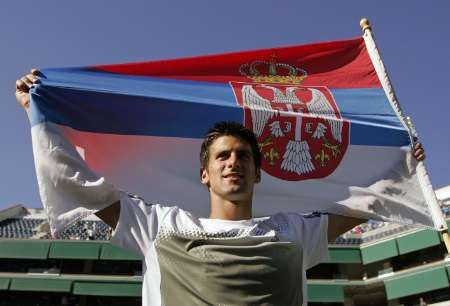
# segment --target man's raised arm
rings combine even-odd
[[[30,101],[30,97],[29,92],[32,86],[39,83],[39,77],[40,73],[38,69],[32,69],[30,73],[22,77],[16,81],[16,85],[15,94],[17,102],[23,107],[27,114],[29,119],[31,119],[31,110],[29,106]],[[96,215],[107,224],[113,228],[115,228],[117,224],[119,218],[120,212],[120,201],[117,201],[109,206],[97,212]]]
[[[367,221],[368,220],[357,218],[330,214],[328,224],[328,239],[329,243],[333,242],[341,235],[350,230],[356,226]],[[414,145],[414,149],[413,156],[419,161],[424,161],[425,157],[424,151],[421,143],[417,143]]]

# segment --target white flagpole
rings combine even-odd
[[[395,94],[395,92],[384,65],[374,40],[372,30],[368,20],[364,18],[360,20],[360,25],[363,32],[363,37],[370,57],[383,88],[391,104],[400,120],[411,136],[411,143],[414,144],[418,139],[417,133],[409,117],[405,117]],[[448,253],[450,253],[450,238],[448,232],[448,228],[442,213],[425,167],[424,162],[418,162],[416,169],[416,171],[420,186],[431,214],[435,228],[441,232]]]

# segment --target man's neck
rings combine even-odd
[[[252,205],[251,196],[249,200],[235,201],[231,201],[220,198],[214,195],[211,195],[211,212],[209,217],[212,219],[233,220],[246,220],[252,218]]]

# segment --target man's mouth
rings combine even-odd
[[[231,173],[227,174],[223,176],[224,178],[233,179],[240,179],[244,177],[241,173]]]

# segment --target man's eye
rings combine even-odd
[[[241,158],[245,159],[249,159],[250,157],[250,153],[248,152],[242,152],[241,154]]]
[[[224,153],[220,153],[222,154],[218,154],[217,159],[222,160],[226,159],[228,154]]]

